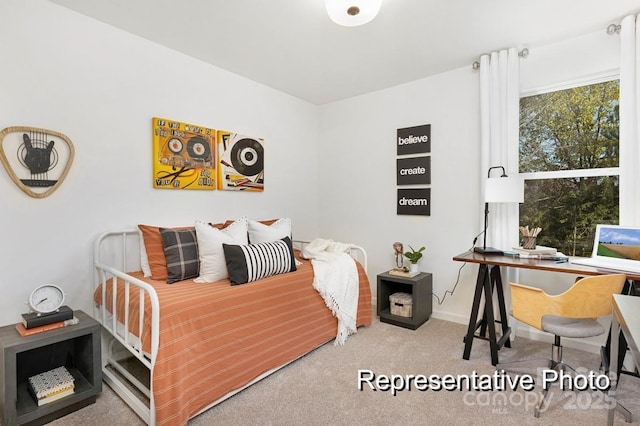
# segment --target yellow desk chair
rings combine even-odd
[[[555,335],[550,359],[545,359],[547,368],[559,371],[565,367],[577,371],[562,360],[561,337],[574,338],[583,338],[601,335],[608,331],[595,319],[612,313],[612,294],[621,292],[626,279],[625,274],[613,274],[585,277],[575,282],[571,288],[559,295],[549,295],[540,289],[515,283],[510,283],[512,306],[512,316],[516,319],[540,330]],[[523,366],[540,366],[540,360],[524,360],[498,364],[497,370]],[[547,394],[548,388],[544,392],[534,411],[535,417],[539,417],[541,408]]]

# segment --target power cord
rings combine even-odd
[[[446,290],[441,300],[434,292],[432,295],[437,301],[438,305],[442,305],[446,299],[447,295],[453,295],[454,292],[459,282],[460,277],[462,269],[468,264],[465,261],[460,267],[458,271],[457,278],[452,290]],[[480,235],[482,235],[484,231],[482,231],[474,237],[472,245],[466,252],[471,252],[475,246],[475,244]]]
[[[454,292],[459,282],[461,271],[467,263],[466,262],[461,265],[461,266],[458,271],[457,278],[452,290],[446,290],[441,300],[435,293],[432,293],[433,297],[437,300],[438,305],[442,305],[444,302],[448,294],[453,295]]]
[[[484,230],[482,231],[474,237],[473,241],[472,246],[468,251],[469,253],[474,248],[478,238],[485,232]]]

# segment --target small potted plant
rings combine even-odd
[[[411,250],[404,253],[404,256],[408,258],[411,264],[410,268],[411,273],[418,272],[418,264],[423,256],[422,252],[426,249],[424,246],[417,250],[409,245]]]

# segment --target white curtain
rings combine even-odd
[[[620,225],[640,226],[640,16],[628,16],[621,22],[620,108]]]
[[[485,183],[490,166],[504,166],[507,176],[516,176],[519,172],[519,156],[518,151],[519,129],[519,58],[517,49],[513,48],[481,56],[480,60],[481,144],[480,167],[480,183],[482,226],[484,226],[484,201]],[[500,204],[489,204],[489,223],[487,233],[487,246],[507,250],[518,245],[518,203],[502,203]],[[501,170],[492,170],[491,177],[500,177]]]

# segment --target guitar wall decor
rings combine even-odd
[[[74,158],[74,148],[70,139],[62,133],[44,129],[20,126],[6,128],[0,132],[0,160],[11,178],[20,189],[30,196],[38,198],[46,197],[55,191],[65,179]]]

